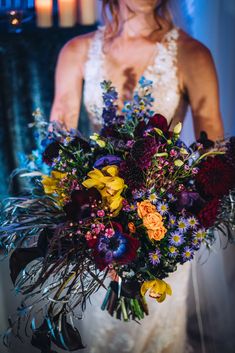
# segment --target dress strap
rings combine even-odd
[[[177,63],[178,45],[179,31],[180,30],[176,27],[174,27],[174,28],[167,32],[164,37],[163,39],[163,43],[167,43],[166,44],[168,51],[171,56],[174,63]]]
[[[90,46],[88,50],[87,57],[86,65],[86,70],[85,70],[87,78],[90,76],[90,73],[94,74],[94,69],[98,69],[96,70],[101,76],[101,73],[103,66],[104,55],[103,50],[104,29],[104,27],[99,27],[95,33],[94,36],[91,41]],[[91,72],[88,71],[91,70]],[[94,77],[91,78],[94,79]]]

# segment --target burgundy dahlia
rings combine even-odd
[[[144,177],[142,169],[140,168],[132,158],[128,158],[128,159],[124,161],[120,164],[119,171],[119,176],[124,179],[127,185],[131,190],[138,189],[142,187],[144,182]]]
[[[138,140],[135,142],[131,150],[131,155],[133,159],[137,162],[141,169],[145,169],[150,167],[152,159],[157,150],[157,144],[155,139],[151,137],[147,137]]]
[[[209,228],[213,226],[215,222],[218,212],[219,204],[219,200],[220,199],[216,198],[211,201],[207,203],[207,204],[199,213],[197,217],[198,217],[199,221],[205,228]]]
[[[205,197],[221,197],[229,193],[230,188],[234,187],[235,183],[234,177],[235,177],[234,169],[228,164],[227,164],[225,159],[220,156],[216,156],[214,157],[210,157],[206,160],[201,163],[199,171],[195,178],[196,178],[196,184],[200,194]]]

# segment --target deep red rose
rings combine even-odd
[[[195,178],[197,188],[199,192],[203,197],[208,198],[219,198],[227,194],[231,188],[235,186],[235,176],[234,170],[230,165],[226,163],[226,161],[223,157],[219,156],[211,157],[201,163],[199,167],[199,171]]]
[[[199,213],[197,217],[198,217],[199,221],[205,228],[209,228],[213,226],[215,222],[217,215],[220,202],[218,198],[216,198],[211,201],[207,203],[207,204]]]
[[[147,130],[157,128],[163,131],[164,135],[165,134],[169,131],[169,128],[167,120],[163,115],[159,114],[156,114],[150,118],[148,123],[147,126]]]

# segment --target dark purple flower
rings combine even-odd
[[[124,179],[127,185],[131,190],[138,189],[142,187],[144,182],[144,175],[142,169],[137,165],[136,161],[131,158],[127,158],[125,161],[121,162],[119,170],[119,176]]]
[[[133,159],[137,162],[141,169],[145,169],[150,167],[152,159],[157,150],[157,144],[155,139],[151,137],[147,137],[138,140],[135,142],[131,150],[131,155]]]
[[[99,158],[94,164],[94,168],[100,169],[108,165],[119,165],[122,160],[121,158],[113,155],[106,155],[106,156]]]
[[[79,147],[85,152],[89,152],[91,148],[89,142],[83,138],[79,137],[75,137],[68,145],[72,147],[76,147],[79,148]]]
[[[90,217],[92,212],[92,205],[94,204],[98,204],[99,201],[101,201],[101,196],[99,192],[94,188],[92,188],[88,190],[74,190],[71,195],[71,202],[67,203],[64,207],[64,209],[67,215],[68,219],[70,219],[77,222],[82,219]]]
[[[179,194],[178,199],[177,209],[180,210],[184,209],[184,208],[188,210],[194,210],[196,211],[201,204],[202,207],[203,203],[202,200],[200,196],[197,192],[192,192],[184,191]]]
[[[45,150],[42,156],[43,162],[44,162],[49,165],[51,165],[53,164],[53,160],[59,156],[59,152],[61,147],[60,143],[58,141],[54,141],[48,145]]]

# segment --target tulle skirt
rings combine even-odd
[[[112,317],[105,311],[104,313],[100,308],[105,294],[105,290],[101,290],[92,297],[92,302],[87,305],[83,320],[80,321],[79,329],[83,338],[83,342],[86,347],[83,351],[85,353],[186,353],[186,347],[187,304],[188,287],[191,264],[187,263],[182,266],[180,265],[177,271],[169,276],[166,280],[172,287],[173,294],[171,297],[167,296],[166,300],[162,303],[158,303],[155,299],[147,298],[150,314],[142,320],[139,324],[135,322],[123,322]]]

